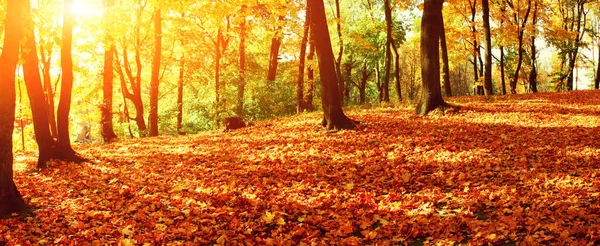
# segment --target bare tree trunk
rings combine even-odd
[[[113,128],[113,93],[114,71],[114,54],[116,49],[113,38],[110,33],[113,25],[110,14],[109,16],[105,11],[104,21],[106,22],[104,31],[105,35],[104,69],[103,78],[103,103],[101,107],[101,133],[104,142],[110,142],[117,138]],[[104,1],[104,8],[111,8],[114,4],[114,0]]]
[[[345,88],[345,81],[342,75],[341,67],[344,48],[344,44],[341,29],[341,14],[339,0],[335,0],[336,14],[337,21],[336,22],[337,31],[339,43],[339,49],[336,63],[335,64],[336,71],[336,75],[338,79],[339,90],[340,94],[340,99],[343,106],[344,104],[344,95],[343,95]]]
[[[45,100],[44,90],[42,86],[41,78],[38,66],[39,62],[36,51],[36,46],[34,32],[34,26],[29,1],[25,1],[23,18],[24,24],[23,34],[25,42],[21,43],[22,55],[24,60],[23,69],[24,78],[30,103],[34,125],[35,138],[38,145],[39,153],[37,165],[38,168],[45,168],[48,160],[57,157],[55,150],[55,141],[50,132],[48,119],[49,119],[47,110],[48,106]]]
[[[280,22],[277,27],[276,31],[271,41],[271,47],[269,61],[269,67],[267,77],[267,86],[270,91],[272,89],[272,85],[276,78],[278,63],[279,52],[281,44],[282,38],[282,27]],[[284,16],[279,16],[278,20],[281,22],[284,20]]]
[[[215,122],[218,127],[220,123],[220,88],[220,71],[221,67],[220,64],[222,56],[221,51],[221,46],[220,44],[223,39],[222,31],[220,27],[219,26],[217,36],[217,40],[215,43]]]
[[[392,17],[390,4],[389,0],[384,0],[384,5],[386,24],[386,41],[385,64],[384,72],[383,91],[383,102],[389,102],[389,84],[391,67],[392,45],[393,41],[392,32]]]
[[[318,56],[319,68],[321,79],[321,97],[324,113],[323,126],[329,131],[334,131],[344,129],[354,129],[355,123],[344,114],[341,103],[339,89],[335,72],[334,58],[328,29],[323,0],[311,0],[307,3],[311,11],[311,34],[314,38],[316,46],[316,52]]]
[[[421,23],[421,71],[423,87],[422,95],[416,108],[416,113],[420,115],[425,115],[429,112],[439,107],[445,107],[449,106],[444,101],[441,94],[440,77],[440,71],[439,38],[441,33],[443,0],[425,0],[424,5],[423,15]]]
[[[22,38],[23,34],[23,30],[20,24],[22,20],[21,14],[25,11],[24,4],[29,4],[29,1],[17,0],[8,0],[6,12],[5,23],[13,23],[5,26],[4,41],[2,52],[0,59],[0,90],[4,94],[0,98],[0,219],[13,213],[18,213],[23,212],[26,208],[25,203],[13,180],[13,147],[12,136],[14,128],[16,92],[15,87],[15,72],[19,54],[19,42]]]
[[[537,71],[536,48],[535,41],[537,33],[536,29],[537,27],[537,2],[534,2],[534,7],[532,19],[532,24],[534,28],[532,34],[530,47],[531,45],[531,70],[529,76],[529,88],[533,93],[537,92]]]
[[[442,16],[442,20],[441,29],[440,40],[441,50],[443,65],[443,81],[444,89],[446,97],[452,97],[452,91],[451,89],[450,78],[449,61],[447,48],[445,31],[443,15]]]
[[[523,55],[524,50],[523,47],[524,32],[530,11],[531,7],[531,0],[528,0],[528,4],[526,12],[518,31],[518,58],[516,68],[512,80],[510,84],[510,90],[511,94],[516,94],[516,88],[519,77],[520,70],[522,65]],[[516,24],[519,25],[519,23]]]
[[[507,94],[505,78],[505,74],[504,51],[504,46],[500,46],[500,64],[501,78],[502,90],[502,94],[505,95]]]
[[[307,5],[306,14],[303,32],[300,49],[299,66],[299,72],[297,80],[297,89],[296,87],[297,93],[297,113],[302,113],[306,108],[304,101],[304,76],[305,68],[306,50],[308,41],[310,22],[310,9],[308,9],[308,3]]]
[[[486,95],[493,95],[492,74],[492,53],[491,38],[490,19],[489,0],[482,0],[483,18],[484,30],[485,40],[484,44],[485,48],[484,73],[484,87]]]
[[[58,132],[56,123],[55,110],[54,92],[52,87],[50,71],[51,67],[51,60],[52,49],[54,42],[48,42],[49,46],[47,49],[48,54],[46,57],[45,52],[46,49],[43,41],[39,43],[40,50],[42,69],[43,86],[45,91],[47,106],[48,119],[51,135],[54,139],[58,139]]]
[[[150,108],[148,120],[149,126],[149,136],[158,136],[158,105],[159,83],[159,78],[161,59],[162,35],[162,30],[161,23],[162,25],[161,13],[161,9],[155,9],[153,17],[154,21],[154,52],[152,64],[152,69],[150,87]]]
[[[72,44],[72,31],[74,23],[74,16],[71,10],[73,4],[73,0],[64,0],[64,14],[61,53],[61,61],[62,75],[60,99],[58,106],[57,113],[58,141],[57,147],[59,152],[64,159],[75,161],[83,161],[76,156],[76,152],[71,148],[69,129],[69,117],[70,111],[73,80]]]
[[[178,83],[177,104],[177,121],[176,126],[178,134],[185,134],[182,130],[183,112],[183,99],[184,77],[184,72],[185,64],[184,55],[182,55],[180,59],[180,66]]]
[[[312,34],[309,34],[309,52],[307,58],[309,62],[309,64],[307,72],[307,80],[308,84],[307,87],[307,92],[305,96],[304,104],[306,108],[307,111],[314,111],[313,101],[315,85],[314,74],[314,70],[313,63],[314,65],[315,46],[315,42],[313,37]],[[307,3],[307,8],[311,5]],[[306,0],[309,1],[311,0]]]
[[[237,96],[237,102],[236,113],[238,117],[243,118],[244,108],[244,99],[246,79],[246,54],[245,50],[246,44],[246,37],[247,33],[246,26],[246,19],[245,12],[246,8],[245,4],[242,8],[242,19],[240,23],[240,33],[239,56],[239,76]]]

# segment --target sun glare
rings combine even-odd
[[[88,17],[89,16],[98,16],[102,15],[102,8],[93,4],[88,1],[90,0],[74,0],[72,5],[71,10],[76,16]]]

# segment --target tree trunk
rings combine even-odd
[[[501,80],[502,90],[502,94],[505,95],[507,94],[505,78],[505,73],[504,54],[504,46],[500,46],[500,64]]]
[[[595,89],[600,89],[600,37],[597,42],[598,42],[598,55],[599,59],[597,64],[595,80],[595,84],[594,82]]]
[[[70,160],[77,161],[76,152],[71,148],[69,129],[69,118],[71,102],[71,97],[73,81],[72,43],[72,32],[74,21],[74,16],[71,10],[73,4],[73,0],[64,0],[64,14],[61,53],[61,61],[62,75],[60,99],[58,106],[57,113],[58,141],[57,147],[59,152],[63,158]]]
[[[41,59],[42,69],[43,87],[45,91],[47,106],[48,119],[51,135],[54,139],[58,139],[58,133],[57,129],[55,113],[55,109],[54,92],[52,87],[50,71],[51,67],[51,60],[52,49],[54,42],[48,42],[50,46],[47,51],[48,51],[48,56],[45,55],[45,48],[44,42],[39,43]]]
[[[532,34],[530,47],[531,45],[531,70],[529,76],[529,88],[533,93],[537,92],[537,74],[536,53],[536,48],[535,41],[537,32],[535,28],[536,28],[537,22],[537,2],[534,2],[534,7],[532,19],[532,24],[534,28]]]
[[[421,35],[420,39],[421,45],[421,60],[422,90],[422,94],[416,109],[416,114],[425,115],[429,112],[439,107],[446,107],[447,105],[444,101],[441,94],[440,77],[440,71],[439,38],[441,33],[443,0],[425,0],[424,5],[423,15],[421,23]]]
[[[178,84],[177,105],[177,121],[176,126],[178,134],[185,134],[182,130],[183,110],[183,96],[184,78],[184,74],[185,62],[183,54],[180,59],[180,66]]]
[[[442,16],[442,20],[440,38],[441,51],[443,64],[443,78],[444,92],[445,90],[446,97],[452,97],[452,91],[451,89],[450,78],[449,61],[446,40],[445,29],[443,15]]]
[[[150,109],[148,118],[149,130],[149,136],[158,136],[158,107],[159,81],[161,58],[162,32],[161,22],[162,22],[160,9],[155,9],[153,18],[154,20],[154,52],[152,64],[151,80],[150,85]]]
[[[523,56],[524,48],[523,50],[523,45],[524,33],[531,7],[531,0],[528,0],[528,4],[526,12],[521,25],[519,28],[518,33],[518,58],[516,68],[512,80],[510,84],[510,90],[511,94],[516,94],[516,89],[517,83],[519,79],[519,75],[522,64]]]
[[[477,30],[475,26],[476,25],[472,25],[471,30],[473,42],[473,66],[474,82],[477,83],[479,82],[479,77],[478,60],[480,55],[479,52],[479,45],[477,41]],[[476,13],[476,9],[477,0],[473,0],[473,1],[470,0],[468,1],[471,12],[471,23],[475,23]]]
[[[38,145],[39,153],[37,165],[38,168],[45,168],[48,160],[57,157],[55,150],[55,141],[50,132],[48,118],[47,105],[42,84],[38,65],[39,61],[37,56],[34,32],[34,25],[29,4],[26,0],[25,9],[23,17],[24,23],[23,33],[25,42],[21,44],[22,55],[24,60],[23,69],[24,78],[30,103],[34,125],[35,138]]]
[[[267,77],[267,86],[269,90],[272,89],[273,82],[275,81],[277,72],[278,60],[279,52],[281,44],[282,36],[282,26],[279,22],[277,28],[271,41],[271,47],[269,59],[269,67]],[[284,20],[284,16],[279,16],[278,20],[280,22]]]
[[[117,138],[113,128],[113,93],[114,71],[114,55],[116,48],[113,37],[111,35],[113,25],[110,15],[105,12],[104,21],[106,21],[104,30],[105,34],[105,43],[104,62],[103,85],[103,103],[101,107],[101,133],[104,142],[110,142]],[[110,9],[114,4],[114,0],[111,0],[104,2],[104,7]]]
[[[307,5],[306,14],[303,32],[300,49],[299,64],[299,73],[298,73],[296,93],[297,97],[297,113],[302,113],[306,108],[304,101],[304,76],[305,68],[306,50],[308,41],[310,22],[310,9],[308,9],[308,3]]]
[[[247,16],[243,15],[240,25],[240,33],[239,56],[239,78],[237,96],[237,102],[236,113],[238,117],[243,118],[244,108],[244,98],[246,79],[245,81],[246,71],[246,54],[245,50],[247,30],[246,29],[246,17]],[[243,13],[247,7],[244,5],[241,12]]]
[[[575,78],[574,73],[580,46],[581,46],[581,40],[582,40],[586,30],[585,28],[586,24],[587,13],[585,11],[585,6],[584,6],[587,1],[577,1],[577,15],[573,21],[577,22],[576,23],[576,28],[574,31],[576,32],[576,36],[575,40],[573,44],[573,50],[569,54],[569,58],[567,78],[567,90],[573,90],[574,86],[574,82]],[[583,19],[583,25],[582,22],[582,17]]]
[[[306,108],[307,111],[314,111],[313,101],[315,84],[314,75],[314,62],[315,48],[315,42],[313,37],[312,34],[309,34],[309,52],[307,58],[308,62],[309,60],[309,65],[307,71],[307,92],[305,96],[304,104]],[[311,5],[307,4],[307,8]],[[311,0],[307,0],[307,2],[310,1]]]
[[[0,98],[0,219],[13,213],[19,213],[24,211],[26,207],[25,203],[13,180],[13,147],[12,136],[14,128],[16,95],[15,90],[15,71],[19,56],[19,42],[22,38],[23,34],[23,30],[20,24],[22,19],[21,13],[24,12],[23,4],[29,4],[29,1],[15,0],[8,0],[6,12],[4,40],[2,52],[0,59],[0,91],[4,94]]]
[[[220,43],[223,38],[222,30],[219,26],[217,36],[217,40],[215,43],[215,122],[218,127],[220,123],[220,70],[221,68],[220,64],[222,56],[221,51],[221,47]]]
[[[338,88],[337,77],[335,73],[334,58],[327,23],[323,0],[310,0],[307,4],[311,11],[311,34],[314,38],[316,46],[316,51],[318,58],[319,67],[321,82],[321,97],[324,114],[323,125],[328,131],[334,131],[344,129],[353,129],[355,126],[353,121],[346,116],[343,112]]]
[[[339,88],[341,104],[344,105],[344,92],[346,85],[345,86],[345,81],[342,75],[341,67],[344,48],[344,44],[341,29],[341,14],[339,0],[335,0],[336,14],[336,19],[337,17],[336,24],[339,43],[339,49],[336,64],[335,62],[336,73],[339,84]]]
[[[359,98],[360,104],[365,104],[366,102],[366,90],[368,79],[370,75],[370,74],[367,67],[367,63],[366,59],[363,63],[363,65],[361,73],[361,80],[359,88]]]
[[[484,84],[483,84],[485,91],[485,95],[493,95],[492,74],[492,55],[491,36],[490,21],[490,17],[489,0],[482,0],[483,18],[484,30],[485,40],[484,44],[485,48],[484,73]]]
[[[393,41],[392,32],[392,17],[390,4],[389,0],[384,0],[384,8],[386,23],[386,41],[385,64],[384,71],[383,92],[383,101],[389,102],[389,84],[391,67],[392,45]]]

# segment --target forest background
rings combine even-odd
[[[65,8],[74,15],[73,44],[73,81],[70,126],[72,139],[76,141],[101,141],[101,109],[107,109],[114,118],[114,129],[117,136],[127,138],[154,135],[169,135],[191,133],[220,127],[224,118],[236,115],[251,121],[316,110],[320,108],[318,72],[310,37],[305,29],[306,4],[302,1],[180,1],[140,0],[116,1],[74,0],[72,6],[64,8],[62,1],[40,0],[31,2],[35,35],[47,104],[54,114],[58,105],[54,101],[60,97],[61,64],[60,57],[63,14]],[[490,1],[489,12],[492,52],[492,94],[522,93],[598,88],[599,15],[596,1],[511,0],[507,1]],[[407,106],[415,102],[421,89],[419,52],[420,4],[414,1],[331,1],[325,3],[343,104],[369,106],[399,102]],[[485,35],[482,4],[475,0],[458,0],[444,3],[443,10],[448,70],[444,72],[443,96],[463,96],[478,93],[472,88],[483,84]],[[15,150],[35,150],[32,117],[22,73],[17,78],[17,106],[14,145]],[[107,89],[115,96],[109,106],[103,102]],[[106,89],[106,78],[110,72],[114,85]],[[111,63],[112,71],[105,69]]]

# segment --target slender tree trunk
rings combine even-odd
[[[178,84],[177,105],[177,121],[176,126],[178,134],[184,134],[184,133],[182,129],[183,111],[183,95],[184,79],[185,57],[182,55],[180,59],[180,66]]]
[[[113,27],[111,16],[105,12],[104,20],[105,22],[105,41],[104,48],[105,46],[104,61],[103,86],[103,103],[101,107],[101,133],[104,142],[110,142],[117,138],[113,128],[113,93],[114,71],[114,55],[116,48],[111,32]],[[114,4],[114,0],[104,1],[104,8],[110,9]]]
[[[440,77],[440,65],[439,38],[441,33],[443,0],[425,0],[424,5],[423,15],[421,23],[421,71],[423,87],[422,94],[416,109],[416,113],[420,115],[425,115],[429,112],[439,107],[445,107],[449,106],[444,101],[441,94]]]
[[[2,91],[2,96],[0,96],[0,218],[10,215],[12,213],[19,213],[24,211],[26,207],[25,203],[13,180],[13,147],[12,136],[14,128],[16,92],[15,87],[15,72],[18,59],[19,47],[19,43],[23,34],[23,30],[20,24],[22,19],[21,15],[24,11],[23,4],[29,4],[29,1],[19,0],[8,0],[6,12],[4,39],[2,53],[0,57],[0,91]]]
[[[43,42],[39,43],[41,59],[42,69],[43,87],[44,87],[47,104],[48,119],[51,135],[54,139],[58,139],[58,134],[56,122],[55,111],[54,90],[53,92],[51,77],[50,73],[52,48],[54,42],[47,42],[51,45],[48,49],[48,56],[45,55],[45,46]]]
[[[282,36],[282,27],[280,22],[278,24],[276,31],[271,41],[271,47],[269,61],[269,67],[267,77],[267,86],[269,90],[272,89],[273,82],[275,81],[277,72],[279,52],[281,44]],[[284,20],[284,16],[279,16],[278,20],[281,22]]]
[[[386,23],[386,43],[385,62],[385,66],[383,86],[383,101],[389,102],[389,82],[390,78],[392,49],[393,38],[392,27],[393,29],[390,2],[389,0],[384,0],[384,8]]]
[[[23,69],[24,78],[30,103],[34,125],[35,138],[38,145],[39,153],[37,165],[38,168],[45,168],[48,160],[57,157],[55,150],[55,141],[50,132],[48,118],[47,106],[38,65],[39,61],[37,56],[34,32],[34,25],[29,4],[29,1],[25,1],[25,9],[23,17],[24,23],[23,35],[25,40],[21,45],[22,55],[24,60]]]
[[[519,28],[518,33],[518,58],[516,68],[512,80],[510,84],[511,89],[510,87],[511,94],[516,94],[516,89],[517,83],[519,79],[519,75],[522,64],[524,48],[523,50],[524,34],[524,33],[526,25],[531,8],[531,0],[528,0],[528,4],[526,12],[521,25]]]
[[[361,80],[359,90],[359,98],[360,104],[365,104],[366,102],[366,90],[368,79],[370,75],[369,71],[368,71],[366,59],[363,63],[363,65],[361,73]]]
[[[532,19],[532,24],[534,28],[532,34],[530,47],[531,45],[531,70],[529,76],[529,88],[533,93],[537,92],[537,62],[536,57],[537,53],[536,48],[535,41],[537,33],[536,29],[537,27],[537,2],[534,2],[534,7]]]
[[[309,65],[307,69],[307,92],[305,96],[304,104],[307,111],[314,111],[313,101],[315,85],[314,74],[314,66],[315,44],[313,36],[309,32],[309,52],[307,58]],[[310,6],[307,2],[307,8]],[[306,2],[310,1],[312,0],[308,0]]]
[[[220,43],[223,38],[222,37],[222,31],[220,27],[219,26],[217,36],[217,40],[215,43],[215,122],[218,127],[220,123],[220,88],[220,71],[221,67],[220,64],[222,55],[221,52],[221,47]]]
[[[594,86],[595,84],[595,89],[600,89],[600,37],[597,42],[598,42],[598,59],[599,59],[597,64],[595,80]]]
[[[339,0],[335,0],[336,14],[337,21],[336,22],[337,31],[339,43],[339,49],[337,59],[335,65],[337,78],[338,78],[339,85],[340,99],[343,106],[344,104],[344,94],[343,94],[346,86],[345,85],[345,81],[342,75],[341,67],[344,48],[344,45],[341,26],[341,14]]]
[[[475,26],[476,25],[472,25],[471,30],[473,42],[473,71],[475,84],[479,82],[479,75],[478,60],[480,55],[479,52],[479,45],[477,41],[477,30]],[[472,0],[474,1],[469,0],[469,5],[471,12],[471,23],[475,23],[476,14],[476,10],[477,0]]]
[[[239,78],[237,96],[237,104],[236,113],[238,117],[243,118],[244,116],[244,97],[246,80],[245,75],[246,77],[246,54],[245,50],[247,30],[246,29],[246,17],[247,16],[243,15],[240,25],[240,33],[239,56]],[[244,13],[247,6],[244,5],[241,12]]]
[[[504,46],[500,46],[500,64],[501,80],[502,90],[502,94],[505,95],[507,94],[505,78],[505,72],[504,53]]]
[[[577,27],[572,29],[577,33],[575,40],[573,44],[573,49],[569,55],[568,71],[567,76],[567,90],[573,90],[574,86],[573,87],[575,78],[574,73],[579,51],[579,47],[581,46],[581,41],[585,33],[585,28],[587,20],[587,14],[585,11],[585,3],[588,1],[577,1],[577,15],[573,21],[577,24],[571,24]]]
[[[492,55],[491,36],[490,21],[490,17],[489,0],[482,0],[483,18],[485,40],[484,44],[485,48],[484,73],[484,87],[486,95],[493,95],[492,74]]]
[[[69,124],[69,119],[73,81],[72,43],[72,31],[74,23],[74,16],[71,10],[73,4],[73,0],[64,0],[64,14],[62,40],[61,53],[61,61],[62,75],[60,101],[58,105],[57,114],[58,140],[58,149],[63,158],[74,161],[82,161],[76,156],[76,152],[72,149],[70,141]]]
[[[158,107],[159,81],[160,68],[161,64],[162,30],[161,23],[162,25],[161,13],[161,9],[156,9],[153,16],[154,22],[154,52],[152,64],[152,69],[150,87],[150,109],[148,121],[149,125],[149,136],[158,136]]]
[[[445,31],[443,15],[442,16],[442,20],[440,38],[441,51],[443,64],[443,81],[444,89],[446,97],[452,97],[452,91],[451,89],[450,78],[449,61],[447,48]]]
[[[334,131],[344,129],[353,129],[355,126],[353,121],[346,116],[343,112],[338,88],[337,77],[335,73],[334,57],[331,44],[326,17],[323,0],[309,0],[307,8],[311,8],[311,34],[314,38],[316,46],[316,51],[318,58],[321,81],[321,97],[324,113],[323,126],[329,131]]]
[[[297,113],[302,113],[306,108],[304,101],[304,78],[305,68],[306,50],[308,41],[310,22],[310,9],[308,9],[308,3],[307,5],[306,14],[303,32],[300,49],[299,66],[299,73],[298,73],[296,93],[297,97]]]

